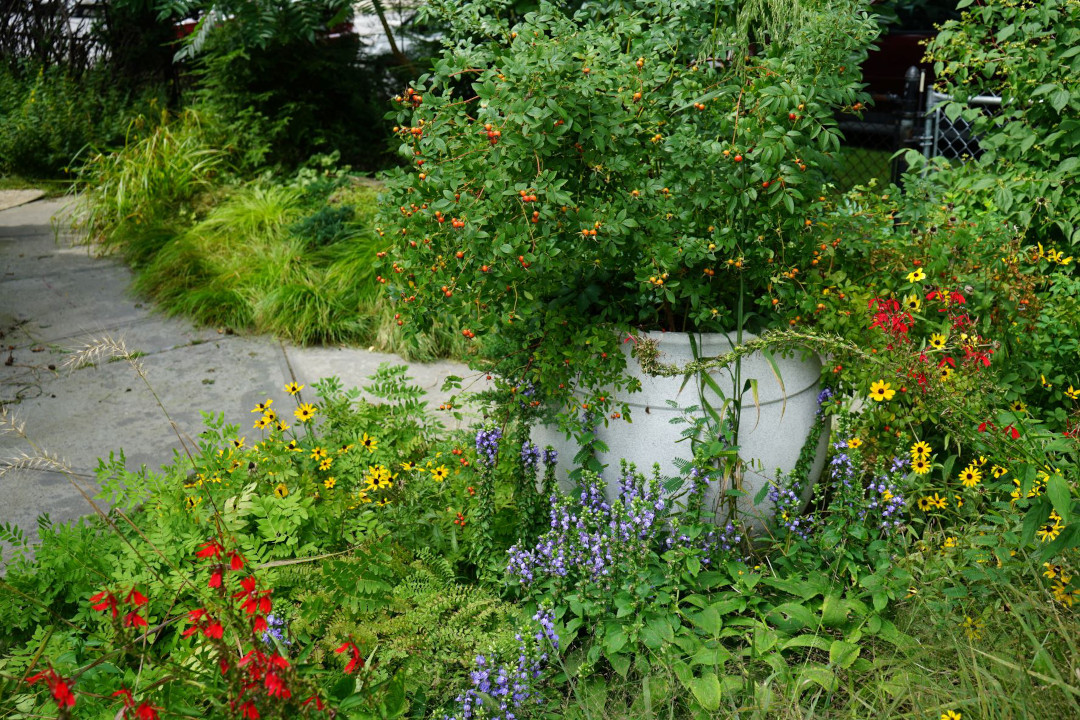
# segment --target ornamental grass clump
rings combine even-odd
[[[615,330],[646,329],[720,331],[778,322],[773,303],[800,293],[800,281],[813,265],[813,226],[821,211],[824,174],[841,142],[834,114],[861,109],[858,65],[879,29],[861,1],[835,0],[813,5],[767,2],[761,29],[750,32],[745,12],[732,4],[647,0],[570,12],[549,2],[511,26],[492,0],[466,3],[435,2],[429,10],[450,23],[445,50],[433,67],[396,97],[400,152],[411,164],[389,174],[377,231],[383,239],[378,278],[400,310],[405,326],[417,330],[439,317],[458,316],[466,339],[479,341],[503,377],[537,386],[540,398],[569,400],[575,385],[594,390],[607,384],[626,385]],[[588,405],[602,409],[615,401],[599,390]]]

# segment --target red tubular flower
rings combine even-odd
[[[138,707],[135,714],[137,720],[158,720],[159,717],[157,711],[159,708],[153,706],[146,702],[142,702]]]
[[[938,366],[939,368],[947,365],[951,368],[955,368],[956,364],[955,360],[951,357],[946,356],[939,361]]]
[[[111,695],[114,697],[122,696],[125,708],[134,707],[134,702],[132,694],[130,690],[126,688],[122,688],[116,691]]]
[[[256,615],[254,620],[253,627],[253,631],[256,633],[261,633],[266,632],[268,626],[266,621],[264,617],[260,615]]]
[[[123,623],[124,627],[147,627],[148,625],[147,621],[139,615],[137,611],[131,611],[124,616]]]
[[[985,421],[978,426],[977,431],[980,433],[984,433],[988,429],[995,429],[995,424]]]
[[[234,551],[230,553],[230,569],[234,571],[241,570],[244,566],[244,561],[241,555]]]
[[[344,674],[350,674],[355,670],[363,667],[364,663],[358,647],[352,641],[347,641],[335,650],[336,653],[342,653],[347,651],[351,653],[351,659],[344,669]]]
[[[1003,431],[1010,436],[1014,440],[1018,439],[1020,435],[1019,431],[1012,425],[1008,425]]]
[[[210,558],[220,558],[224,548],[216,541],[210,541],[205,544],[196,552],[196,556],[201,559]]]
[[[103,611],[107,609],[111,611],[113,618],[117,617],[117,599],[111,592],[103,591],[91,597],[90,602],[98,604],[92,606],[93,610]]]
[[[75,705],[76,699],[74,694],[68,681],[57,674],[51,668],[27,679],[27,684],[34,684],[40,680],[44,679],[48,686],[56,704],[59,709],[69,708]]]
[[[242,579],[240,585],[241,583],[242,590],[237,592],[232,595],[233,599],[239,599],[245,596],[248,596],[255,592],[256,582],[254,576],[249,576]]]
[[[208,585],[211,588],[220,588],[222,585],[222,579],[223,575],[222,571],[219,566],[211,575]]]
[[[203,633],[205,637],[213,639],[221,639],[223,636],[223,627],[217,620],[210,620],[203,629]]]
[[[268,694],[272,697],[278,697],[286,699],[291,698],[291,692],[286,686],[278,674],[274,672],[268,672],[265,677],[264,683]]]
[[[253,702],[247,701],[240,706],[240,713],[241,717],[250,720],[257,720],[260,716],[258,710]]]
[[[133,587],[126,597],[125,602],[132,604],[136,607],[140,607],[148,603],[148,598],[140,593]]]
[[[316,695],[312,695],[302,703],[302,706],[306,706],[314,702],[316,710],[320,711],[324,709],[324,704],[320,698]]]

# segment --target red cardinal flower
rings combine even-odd
[[[320,711],[324,709],[324,704],[320,698],[316,695],[312,695],[302,703],[302,706],[306,706],[314,702],[316,710]]]
[[[216,541],[210,541],[205,544],[196,552],[196,556],[201,559],[210,558],[220,558],[224,548]]]
[[[247,701],[240,706],[240,715],[247,720],[257,720],[261,716],[253,702]]]
[[[159,717],[157,711],[159,708],[153,706],[146,702],[142,702],[136,710],[135,717],[139,720],[158,720]]]
[[[208,585],[211,588],[220,588],[222,585],[222,580],[223,574],[220,567],[211,574],[211,576]]]
[[[148,598],[140,593],[133,587],[126,597],[125,602],[132,604],[136,607],[140,607],[148,603]]]
[[[56,703],[59,709],[74,707],[76,700],[75,696],[68,681],[57,674],[51,668],[27,679],[27,684],[33,684],[44,678]]]
[[[1010,436],[1014,440],[1018,439],[1020,436],[1019,432],[1014,426],[1010,425],[1004,429],[1004,432]]]
[[[241,555],[234,551],[230,553],[230,569],[234,571],[241,570],[244,566],[244,561]]]
[[[346,641],[340,647],[336,649],[335,653],[343,653],[347,651],[351,653],[351,659],[344,669],[345,674],[350,674],[355,670],[364,666],[364,661],[361,656],[359,649],[352,641]]]
[[[117,599],[111,592],[103,591],[91,597],[90,602],[95,603],[92,607],[94,610],[103,611],[107,609],[111,611],[113,618],[117,617]]]
[[[268,626],[266,621],[264,617],[260,615],[256,615],[253,624],[253,631],[256,633],[263,633],[267,631]]]
[[[148,625],[147,621],[139,615],[137,611],[131,611],[124,616],[123,623],[124,627],[147,627]]]
[[[122,688],[116,691],[111,695],[114,697],[123,697],[123,702],[125,707],[134,707],[134,702],[132,694],[130,690],[126,688]]]

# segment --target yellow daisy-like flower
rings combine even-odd
[[[311,404],[307,403],[303,403],[298,406],[294,412],[295,417],[301,422],[305,423],[311,420],[314,416],[316,412],[316,408]]]
[[[1060,534],[1062,530],[1061,522],[1061,518],[1056,511],[1052,511],[1047,522],[1040,527],[1036,532],[1041,542],[1050,542],[1056,539]]]
[[[943,543],[943,548],[949,549],[957,547],[958,543],[957,539],[954,537],[947,537]]]
[[[862,440],[858,438],[851,438],[848,442],[848,447],[852,449],[858,449],[862,444]]]
[[[1063,605],[1071,608],[1080,596],[1080,589],[1070,591],[1066,583],[1059,581],[1053,585],[1052,589],[1054,599]]]
[[[971,464],[981,467],[985,466],[988,460],[985,456],[980,456],[973,460]]]
[[[360,444],[370,452],[374,453],[376,450],[378,441],[374,437],[370,437],[364,432]]]
[[[1070,384],[1068,389],[1064,393],[1071,399],[1076,400],[1080,399],[1080,390],[1076,389]]]
[[[264,412],[263,419],[267,421],[267,424],[271,424],[278,419],[275,410],[269,409]]]
[[[311,459],[319,460],[323,459],[327,457],[327,452],[322,448],[317,446],[313,448],[310,455]]]
[[[445,466],[440,466],[431,471],[431,473],[435,480],[440,482],[444,480],[448,477],[449,471]]]
[[[962,720],[962,716],[959,712],[948,710],[941,715],[940,720]]]
[[[246,438],[242,437],[241,438],[235,439],[231,441],[234,448],[239,449],[244,448]]]
[[[999,478],[1006,474],[1008,471],[1007,469],[1001,466],[994,464],[991,469],[991,473],[994,478]]]
[[[362,503],[371,503],[372,501],[368,495],[366,491],[362,490],[358,492],[357,497]]]
[[[1046,389],[1050,389],[1053,387],[1052,383],[1048,382],[1043,374],[1040,374],[1041,383],[1042,387]]]
[[[332,464],[333,459],[328,457],[322,460],[319,464],[318,469],[321,471],[325,471],[329,470]]]
[[[947,500],[939,495],[936,491],[934,495],[928,498],[931,504],[938,509],[945,509],[947,506]]]
[[[285,386],[285,390],[291,395],[295,395],[301,391],[305,386],[301,384],[295,382],[291,382]]]
[[[302,452],[303,448],[299,444],[297,440],[293,439],[288,443],[286,447],[288,451],[297,452]]]
[[[963,499],[961,495],[955,494],[954,493],[954,498],[956,502],[956,506],[959,510],[963,505]]]
[[[416,470],[418,467],[417,463],[413,462],[405,462],[401,464],[402,471],[410,472]]]
[[[276,486],[274,490],[274,494],[277,498],[282,499],[288,496],[289,491],[285,484],[281,483]]]
[[[870,397],[874,400],[878,402],[891,400],[895,394],[895,390],[891,389],[891,384],[880,380],[871,384],[870,393]]]
[[[935,349],[942,349],[945,347],[947,339],[945,335],[939,333],[935,333],[930,336],[929,341],[930,346]]]
[[[933,468],[930,462],[927,458],[921,457],[915,457],[912,462],[912,470],[918,475],[923,475],[928,473]]]
[[[252,413],[265,413],[273,402],[273,399],[267,399],[265,402],[257,404],[254,409],[251,410]]]
[[[922,281],[926,276],[925,272],[920,268],[912,272],[907,275],[907,280],[913,283]]]
[[[1026,413],[1027,408],[1024,402],[1017,400],[1010,403],[1009,408],[1015,413]]]
[[[982,479],[982,472],[973,464],[971,464],[961,472],[960,477],[961,484],[965,487],[972,488],[976,486]]]
[[[257,419],[253,425],[254,429],[258,429],[260,430],[266,428],[269,422],[264,416]]]
[[[289,426],[281,420],[278,420],[276,424],[276,428],[278,431],[283,432],[289,429]]]
[[[327,489],[333,489],[336,484],[336,477],[330,476],[323,481],[324,487]]]
[[[953,372],[952,368],[946,366],[942,366],[939,370],[939,377],[942,381],[946,381],[949,379]]]
[[[1044,562],[1044,566],[1046,569],[1043,574],[1047,578],[1052,580],[1057,577],[1062,570],[1061,566],[1052,564],[1048,562]]]
[[[928,511],[931,507],[931,498],[927,496],[923,496],[917,502],[918,509],[924,512]]]
[[[377,503],[381,506],[385,506],[389,504],[390,502],[389,498],[385,497],[384,497]]]
[[[185,497],[185,507],[189,510],[194,510],[202,501],[202,497],[190,496]]]
[[[903,304],[906,309],[913,312],[917,312],[921,307],[921,301],[916,294],[912,293],[904,298]]]
[[[340,449],[338,450],[338,454],[345,454],[349,452],[355,445],[348,443],[342,445]]]
[[[932,452],[932,449],[930,445],[924,441],[918,441],[912,445],[910,450],[913,458],[928,458]]]

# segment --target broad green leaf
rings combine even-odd
[[[706,710],[710,712],[716,711],[720,707],[721,699],[721,688],[718,676],[714,673],[710,672],[695,678],[690,683],[690,689],[696,699],[702,706]]]
[[[843,668],[849,668],[859,656],[861,649],[857,644],[840,640],[834,640],[829,649],[830,663]]]

